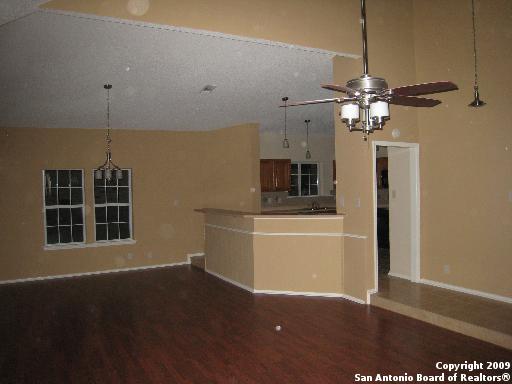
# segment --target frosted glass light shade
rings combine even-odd
[[[384,119],[389,117],[389,104],[383,101],[378,101],[373,103],[370,106],[370,114],[371,118],[377,118]]]
[[[342,121],[358,121],[359,119],[359,105],[357,104],[343,104],[341,108],[341,117]]]
[[[100,169],[96,169],[94,173],[95,175],[95,179],[97,180],[101,180],[103,176],[102,174],[102,170]]]
[[[107,168],[107,170],[106,168],[104,172],[105,174],[105,179],[110,180],[112,177],[112,172],[111,170]]]

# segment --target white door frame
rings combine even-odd
[[[419,144],[406,142],[378,141],[372,141],[372,156],[373,170],[372,175],[373,195],[374,239],[374,266],[375,264],[374,276],[375,292],[378,292],[378,255],[377,232],[377,187],[376,170],[377,146],[408,148],[412,149],[412,167],[413,171],[411,177],[411,191],[413,191],[412,201],[415,207],[412,211],[413,216],[411,232],[412,236],[411,241],[412,245],[411,266],[411,282],[420,282],[420,186],[419,153]]]

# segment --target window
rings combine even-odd
[[[319,188],[318,163],[296,163],[291,163],[290,176],[290,187],[289,196],[317,196],[319,193],[318,187]]]
[[[84,203],[83,170],[43,170],[45,235],[46,245],[53,245],[73,243],[84,243],[85,239],[84,220]]]
[[[122,169],[123,177],[119,180],[114,177],[109,181],[105,179],[95,179],[93,171],[94,187],[95,211],[95,241],[113,241],[133,238],[132,237],[131,210],[131,170]]]

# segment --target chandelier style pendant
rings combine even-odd
[[[474,0],[472,0],[472,18],[473,44],[474,66],[474,100],[467,106],[474,107],[481,107],[487,104],[480,99],[478,84],[477,60],[476,36],[475,10]]]
[[[121,168],[116,165],[112,160],[111,145],[112,140],[110,134],[110,89],[112,89],[112,84],[105,84],[104,87],[107,91],[107,122],[106,145],[106,159],[104,163],[95,170],[95,179],[99,180],[104,178],[109,181],[111,180],[114,175],[118,179],[122,179],[123,176]]]

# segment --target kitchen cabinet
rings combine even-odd
[[[290,186],[290,169],[291,159],[260,159],[260,174],[261,192],[289,191]]]

